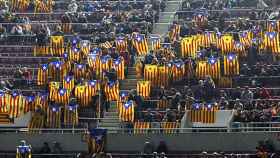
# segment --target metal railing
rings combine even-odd
[[[88,129],[84,128],[42,128],[38,129],[20,128],[1,128],[0,126],[0,133],[27,133],[31,132],[41,134],[88,134]]]

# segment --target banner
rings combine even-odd
[[[16,158],[31,158],[32,156],[31,146],[29,145],[24,145],[26,144],[17,146],[16,151]]]
[[[94,153],[99,153],[104,151],[106,138],[105,138],[107,133],[107,129],[97,128],[93,129],[92,129],[89,131],[90,135],[90,139],[88,141],[89,145],[88,143],[89,149],[89,153],[93,154]]]
[[[125,52],[129,49],[126,48],[128,48],[127,39],[124,37],[117,37],[115,42],[116,46],[116,50],[120,52]]]
[[[234,47],[234,52],[235,52],[241,57],[246,57],[247,56],[247,52],[244,44],[240,42],[236,41],[235,40]]]
[[[49,105],[48,109],[47,110],[47,127],[52,128],[61,128],[61,107],[56,104],[52,105]]]
[[[239,35],[239,39],[240,43],[246,47],[250,47],[252,45],[253,33],[250,31],[242,31],[244,32],[240,32]]]
[[[76,81],[78,81],[82,78],[85,78],[86,72],[86,65],[85,64],[75,63],[74,66],[74,77]]]
[[[239,75],[239,63],[238,56],[235,54],[229,54],[225,56],[224,57],[224,75],[227,76],[232,76]]]
[[[181,42],[181,56],[184,57],[191,57],[195,58],[198,50],[198,46],[196,41],[196,37],[194,36],[190,36],[192,37],[187,37],[182,39]]]
[[[108,81],[105,85],[104,89],[105,95],[107,101],[117,101],[119,98],[119,82],[117,81]]]
[[[273,54],[274,53],[278,53],[276,54],[280,53],[280,46],[279,37],[279,33],[275,32],[265,32],[264,37],[264,42],[263,40],[265,48],[271,50]]]
[[[71,61],[76,62],[80,62],[82,58],[82,52],[80,48],[74,46],[70,46],[68,49],[68,59]]]
[[[98,81],[94,80],[93,81],[89,81],[84,85],[77,85],[74,90],[74,96],[76,97],[78,102],[80,106],[87,107],[92,103],[92,97],[98,95],[99,93],[100,87],[100,83]]]
[[[91,46],[91,42],[88,40],[81,40],[80,42],[80,46],[81,52],[83,56],[81,57],[88,56],[90,54]]]
[[[170,76],[169,67],[168,69],[167,65],[162,65],[164,66],[159,66],[157,67],[158,77],[158,86],[161,87],[161,86],[168,87],[170,82]]]
[[[51,13],[53,8],[52,8],[54,3],[53,0],[46,0],[48,1],[44,0],[46,1],[36,0],[34,2],[34,13]]]
[[[5,91],[0,90],[0,113],[8,113],[8,109],[9,99],[10,101],[11,95],[10,94],[3,92]]]
[[[134,122],[134,134],[145,134],[149,133],[149,129],[151,128],[151,123],[149,122]]]
[[[122,80],[125,79],[125,71],[124,73],[125,69],[125,62],[123,57],[121,56],[120,55],[117,59],[113,59],[112,64],[112,66],[111,67],[115,69],[117,74],[117,78],[118,80]]]
[[[101,63],[99,54],[95,53],[93,54],[89,54],[87,58],[87,62],[89,66],[91,69],[92,70],[99,71],[100,69],[100,61]]]
[[[207,61],[198,61],[196,66],[195,75],[196,73],[196,78],[200,79],[204,79],[208,74],[207,69],[208,65]]]
[[[119,109],[119,119],[124,122],[134,122],[134,108],[135,106],[133,101],[131,100],[124,102],[116,102],[120,105],[118,105]]]
[[[73,105],[69,104],[70,105],[66,105],[64,109],[64,125],[67,127],[73,127],[78,125],[78,106],[77,104]]]
[[[208,23],[208,18],[206,13],[200,12],[196,12],[198,13],[195,13],[193,17],[193,22],[194,20],[195,25],[201,28],[206,27]]]
[[[71,91],[75,86],[75,81],[74,76],[65,76],[63,80],[63,88]]]
[[[184,78],[185,74],[185,66],[183,61],[176,61],[173,63],[172,70],[172,79],[170,80],[175,81],[180,81]]]
[[[25,105],[24,109],[24,113],[26,113],[30,111],[33,112],[35,112],[36,106],[36,99],[35,101],[36,97],[35,95],[28,95],[30,96],[25,96],[25,99],[24,99],[26,103],[24,103]]]
[[[37,85],[41,86],[49,84],[48,83],[48,78],[49,74],[48,70],[49,72],[48,68],[48,64],[43,64],[38,68],[37,77]]]
[[[149,81],[151,81],[151,85],[154,86],[158,85],[157,84],[158,77],[157,74],[158,76],[157,69],[157,65],[152,65],[146,64],[144,68],[144,80]]]
[[[50,39],[50,52],[52,56],[58,56],[62,57],[64,52],[64,37],[62,36],[51,36]]]
[[[11,11],[14,12],[25,12],[28,8],[30,4],[30,0],[11,0]]]
[[[149,81],[138,81],[137,84],[137,95],[141,96],[145,99],[146,99],[150,98],[151,90],[151,82]]]
[[[280,30],[280,21],[268,21],[267,24],[267,31],[270,32],[278,32],[279,34]]]
[[[194,106],[189,112],[189,118],[191,122],[199,122],[208,124],[213,123],[215,123],[216,119],[216,109],[210,104],[206,105],[202,105],[202,104],[197,103],[192,106]]]
[[[26,104],[25,97],[18,93],[19,92],[13,91],[11,97],[9,99],[8,109],[10,118],[16,118],[20,116],[20,115],[24,113],[25,106]]]
[[[143,35],[135,32],[133,33],[132,34],[132,45],[136,50],[138,55],[146,55],[148,52],[148,43],[146,37]]]
[[[211,58],[208,58],[207,70],[207,74],[211,76],[214,79],[219,79],[221,76],[221,68],[220,59],[213,57],[209,57]]]
[[[152,47],[151,50],[155,51],[160,49],[161,47],[161,38],[160,37],[156,37],[154,36],[149,39],[151,39],[151,43]]]
[[[221,38],[219,43],[216,44],[218,44],[217,47],[221,49],[222,53],[222,54],[226,54],[232,52],[233,52],[234,42],[233,36],[231,35],[223,35],[219,38]]]
[[[179,38],[181,29],[181,25],[177,24],[173,24],[173,26],[172,24],[169,31],[169,35],[170,43],[173,43]]]

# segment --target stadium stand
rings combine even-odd
[[[81,155],[67,147],[68,154],[62,151],[61,143],[55,142],[54,149],[49,149],[47,141],[44,145],[46,151],[36,152],[38,141],[33,141],[30,147],[26,142],[13,142],[16,153],[2,153],[6,157],[87,157],[196,157],[260,157],[277,156],[275,152],[280,146],[278,140],[280,109],[280,95],[278,79],[280,74],[279,63],[280,44],[279,39],[280,28],[279,1],[253,1],[214,0],[210,1],[196,0],[179,0],[173,1],[165,0],[129,1],[41,0],[0,0],[0,129],[22,132],[35,137],[46,134],[60,134],[71,133],[74,141],[79,136],[83,140],[76,143],[87,144],[87,153]],[[193,139],[200,135],[204,138],[206,133],[225,134],[229,142],[233,142],[228,134],[235,134],[239,140],[243,131],[248,135],[248,142],[253,142],[253,138],[274,138],[272,143],[268,142],[249,145],[240,152],[234,145],[230,151],[226,144],[221,143],[221,150],[217,151],[215,147],[204,148],[203,143],[183,151],[182,139],[172,146],[172,139],[180,139],[186,134],[193,134]],[[148,141],[139,145],[137,141],[142,142],[149,137],[164,148],[156,150],[153,143]],[[115,139],[125,141],[116,143]],[[167,151],[165,142],[171,150]],[[263,131],[265,135],[256,135]],[[271,147],[274,142],[277,149]],[[274,6],[275,11],[267,6]],[[202,152],[208,150],[215,153]],[[39,155],[51,153],[55,155]],[[128,147],[118,151],[123,146]],[[232,154],[222,152],[237,152]],[[140,146],[145,150],[139,151]]]

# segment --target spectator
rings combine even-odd
[[[44,142],[44,143],[40,151],[40,154],[50,154],[51,152],[51,150],[47,142]],[[43,156],[43,158],[48,158],[48,156]]]
[[[168,148],[165,142],[165,141],[162,140],[162,142],[161,140],[158,146],[156,151],[158,152],[156,153],[163,153],[168,154]]]
[[[143,152],[145,154],[153,154],[154,150],[154,147],[152,143],[147,141],[146,143],[145,141]]]

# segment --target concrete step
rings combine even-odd
[[[98,128],[99,127],[105,128],[107,127],[111,128],[109,127],[115,127],[119,128],[120,127],[120,123],[112,123],[108,122],[110,123],[106,122],[99,122]]]
[[[120,122],[119,118],[109,118],[111,119],[107,118],[102,120],[99,122],[106,123],[119,123]]]
[[[104,114],[104,118],[117,118],[118,116],[118,112],[105,112]]]
[[[136,74],[129,74],[128,76],[127,74],[127,79],[136,79],[137,78]]]

